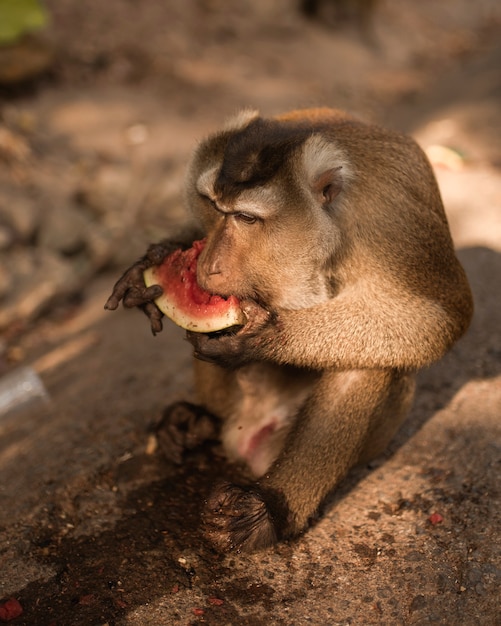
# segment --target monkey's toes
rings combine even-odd
[[[257,490],[226,483],[220,483],[215,489],[206,504],[203,516],[203,530],[206,537],[218,550],[223,552],[232,550],[243,551],[251,551],[268,547],[276,543],[278,539],[275,525],[263,497]]]
[[[181,464],[183,459],[183,453],[196,448],[205,442],[215,440],[218,435],[219,426],[215,417],[210,414],[203,408],[190,403],[181,401],[168,406],[164,411],[162,418],[155,428],[157,440],[161,451],[167,459],[177,464]]]

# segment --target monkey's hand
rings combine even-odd
[[[201,360],[212,362],[227,368],[235,368],[256,359],[264,333],[272,332],[275,316],[252,300],[242,300],[240,304],[248,322],[235,333],[231,332],[214,334],[188,332],[187,337],[194,347],[194,356]]]
[[[203,516],[203,531],[205,536],[219,551],[224,552],[233,550],[242,551],[251,551],[266,548],[273,545],[282,538],[281,528],[284,527],[284,516],[286,509],[282,511],[276,505],[272,511],[269,504],[266,492],[260,490],[259,486],[246,487],[224,482],[216,487],[206,504]],[[276,493],[274,501],[279,502]]]
[[[177,249],[181,248],[185,249],[187,246],[177,242],[166,241],[158,244],[152,244],[145,255],[130,267],[115,284],[111,294],[104,306],[106,310],[116,310],[121,300],[124,307],[129,308],[139,307],[148,316],[152,331],[154,335],[162,330],[162,320],[163,314],[153,301],[163,294],[161,285],[153,285],[147,288],[144,282],[143,273],[147,268],[161,264],[167,256]]]

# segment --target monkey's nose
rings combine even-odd
[[[207,267],[199,267],[197,274],[197,281],[200,286],[207,291],[213,292],[217,289],[218,285],[221,281],[221,268],[214,264]]]
[[[211,276],[221,274],[222,270],[221,271],[221,266],[218,260],[214,260],[209,264],[208,265],[206,269],[208,277],[209,276]]]

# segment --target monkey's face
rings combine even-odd
[[[330,296],[326,270],[340,247],[340,236],[334,213],[333,203],[341,188],[339,154],[335,147],[318,145],[318,137],[292,136],[284,145],[284,137],[277,142],[273,128],[263,128],[255,119],[256,128],[251,124],[235,134],[214,137],[203,144],[195,157],[188,183],[187,196],[190,207],[202,224],[207,236],[207,243],[198,261],[198,281],[205,290],[225,296],[235,295],[241,299],[252,298],[268,309],[301,309],[326,301]]]
[[[307,201],[301,189],[288,189],[285,181],[279,177],[274,181],[241,190],[239,194],[234,196],[216,191],[215,181],[218,171],[213,169],[202,174],[198,179],[197,188],[198,196],[195,209],[207,235],[207,242],[198,262],[198,281],[205,290],[225,296],[234,295],[240,298],[252,298],[271,310],[280,308],[295,309],[306,307],[326,300],[329,294],[325,278],[324,266],[330,255],[319,249],[316,233],[320,230],[326,231],[330,224],[324,224],[325,216]]]

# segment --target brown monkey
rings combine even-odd
[[[221,438],[230,458],[244,460],[258,479],[251,484],[219,484],[207,504],[204,519],[206,535],[221,549],[256,549],[301,533],[324,499],[354,465],[382,452],[406,414],[413,395],[415,371],[439,359],[466,330],[472,316],[472,299],[466,277],[455,255],[437,184],[425,155],[411,138],[360,121],[332,109],[311,109],[264,120],[254,111],[244,111],[221,131],[207,138],[196,150],[187,176],[186,201],[208,240],[198,262],[198,282],[207,290],[225,296],[233,294],[240,298],[249,322],[237,332],[214,335],[187,333],[194,347],[196,378],[200,407],[180,403],[167,412],[162,437],[174,459],[181,459],[182,445],[189,447],[214,434],[210,414],[222,420]],[[144,307],[155,331],[161,330],[161,316],[152,301],[159,288],[145,289],[141,276],[142,268],[160,261],[176,244],[157,245],[119,280],[106,306],[114,310],[122,298],[125,306]]]

